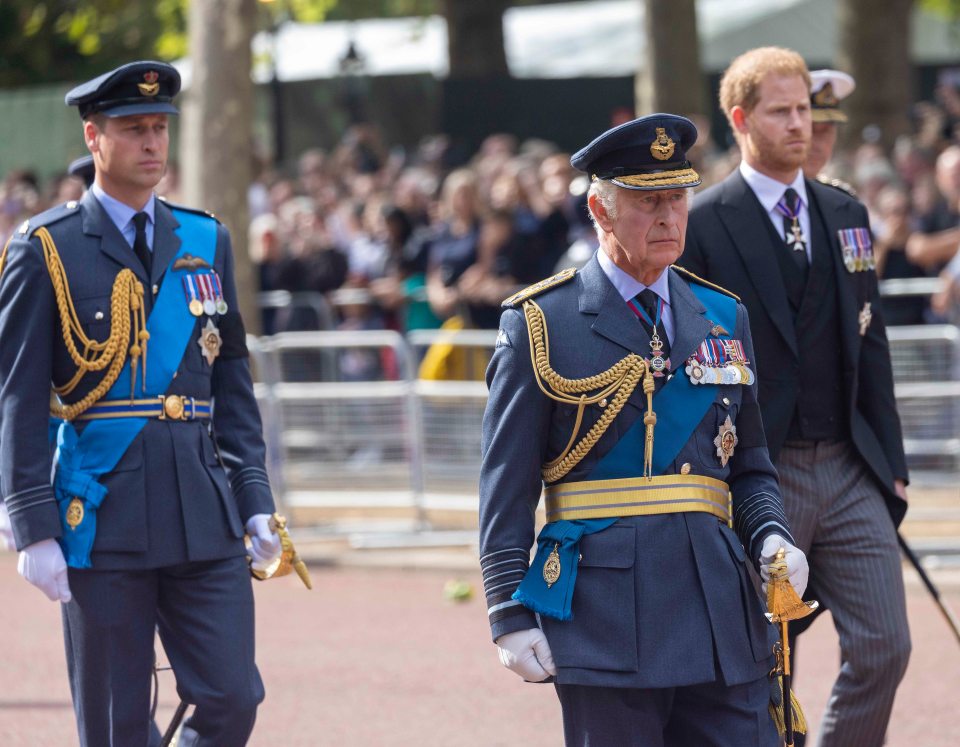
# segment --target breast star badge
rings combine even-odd
[[[738,443],[738,439],[736,433],[736,428],[728,415],[726,419],[719,429],[718,434],[714,439],[713,443],[717,448],[716,455],[720,459],[722,467],[725,467],[732,456],[735,448]]]
[[[871,303],[867,301],[858,315],[859,331],[860,336],[864,336],[866,333],[872,321],[872,316]]]
[[[208,319],[206,325],[201,331],[201,335],[197,341],[208,364],[212,366],[216,357],[218,356],[222,345],[222,340],[219,330],[213,323],[212,319]]]

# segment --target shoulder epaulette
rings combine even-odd
[[[577,274],[577,268],[570,267],[550,277],[533,284],[514,294],[506,299],[502,302],[502,307],[507,308],[514,308],[520,305],[524,301],[540,294],[549,289],[565,283],[572,279]]]
[[[701,285],[715,290],[733,298],[738,302],[741,301],[740,297],[728,290],[720,286],[708,281],[678,265],[671,265],[672,269],[678,272],[686,278]]]
[[[29,237],[37,229],[41,227],[50,225],[77,212],[78,202],[71,201],[55,206],[30,218],[19,225],[15,232],[15,237],[19,239]]]
[[[843,192],[856,199],[859,199],[855,189],[848,183],[842,180],[828,177],[822,175],[818,175],[816,181],[821,184],[832,187]]]
[[[211,212],[203,209],[195,208],[171,202],[164,196],[157,195],[158,199],[162,201],[168,208],[192,213],[205,216],[213,219],[220,223],[219,219]]]

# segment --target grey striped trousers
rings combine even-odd
[[[811,584],[820,600],[830,608],[839,637],[842,665],[832,691],[820,730],[820,747],[872,747],[882,745],[898,685],[906,669],[911,648],[905,602],[902,571],[896,531],[874,478],[850,443],[820,441],[785,444],[777,464],[786,511],[794,538],[808,557]]]

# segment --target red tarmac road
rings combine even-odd
[[[479,574],[442,571],[313,567],[314,591],[306,591],[293,576],[257,585],[258,658],[267,693],[251,743],[255,747],[383,746],[388,747],[549,747],[562,744],[558,705],[552,687],[525,684],[501,668],[487,634],[484,606],[479,596],[459,605],[443,599],[443,583],[459,574],[479,590]],[[58,608],[16,575],[16,555],[0,552],[0,628],[5,646],[0,663],[0,744],[4,747],[55,747],[77,745],[66,677]],[[960,649],[913,573],[908,574],[908,600],[914,647],[910,666],[899,692],[888,741],[889,747],[944,747],[955,744],[960,687]],[[825,617],[802,638],[797,688],[811,723],[817,724],[838,666],[836,635]],[[163,672],[161,678],[159,721],[165,726],[176,703],[172,672]],[[947,578],[946,595],[955,610],[960,610],[960,583]]]

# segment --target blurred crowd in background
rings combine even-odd
[[[517,289],[588,259],[598,245],[586,209],[587,177],[570,168],[569,155],[547,141],[520,141],[508,134],[491,134],[467,163],[450,167],[450,143],[443,134],[425,138],[415,150],[384,144],[374,124],[354,125],[333,150],[312,149],[299,155],[293,174],[260,163],[249,191],[250,218],[249,253],[258,273],[261,292],[319,293],[328,303],[332,315],[289,314],[266,303],[261,321],[263,333],[328,326],[346,330],[387,328],[403,332],[441,327],[496,329],[501,300]],[[884,314],[889,326],[956,320],[960,254],[960,87],[945,85],[938,88],[936,101],[916,104],[913,133],[899,137],[889,152],[879,145],[879,133],[865,130],[857,147],[837,150],[824,175],[849,183],[870,211],[880,278],[944,277],[948,282],[934,296],[916,295],[885,299]],[[25,218],[59,202],[80,199],[84,186],[78,178],[62,175],[41,184],[30,171],[8,173],[0,187],[0,235],[8,237]],[[701,138],[690,157],[707,186],[722,179],[740,162],[736,147],[723,148],[711,139],[706,121],[700,121]],[[178,202],[177,168],[173,164],[157,192]]]

